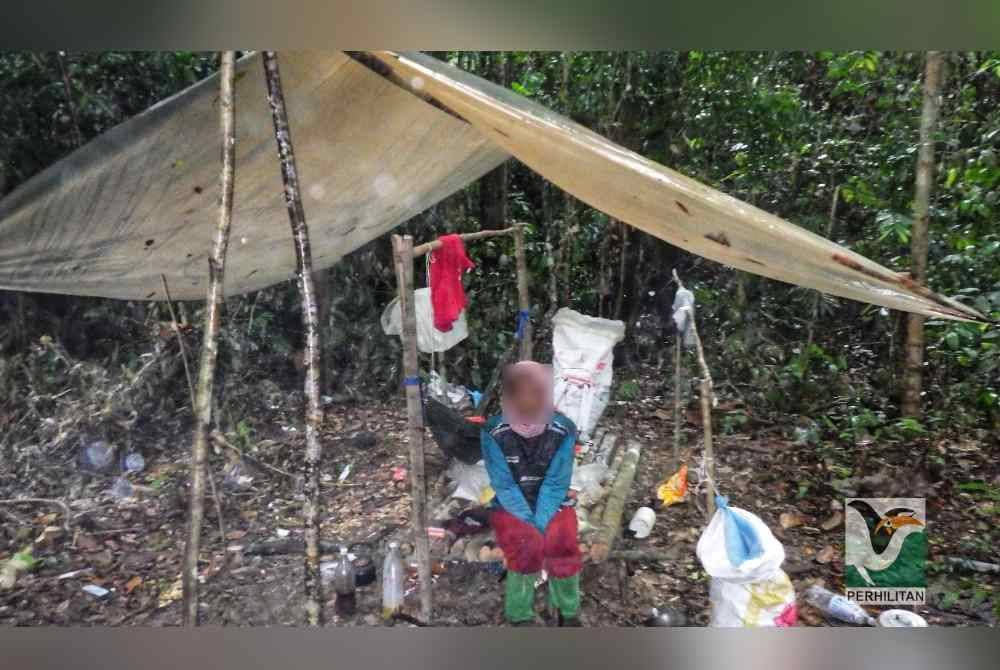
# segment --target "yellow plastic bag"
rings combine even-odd
[[[491,486],[487,485],[482,491],[479,498],[479,503],[484,506],[489,504],[491,500],[495,497],[495,491]]]
[[[685,501],[687,493],[687,478],[688,468],[686,464],[681,466],[677,472],[673,474],[670,478],[660,484],[657,489],[657,496],[665,507]]]

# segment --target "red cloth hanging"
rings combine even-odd
[[[434,315],[434,324],[436,329],[443,332],[450,331],[454,322],[468,303],[461,279],[461,275],[465,270],[473,268],[475,264],[466,256],[464,243],[459,235],[451,234],[438,237],[441,247],[431,253],[430,262],[430,279],[431,299]]]

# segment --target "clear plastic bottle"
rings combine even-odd
[[[403,563],[400,555],[398,542],[390,542],[383,566],[382,579],[382,615],[384,619],[391,619],[400,609],[403,602],[405,574]]]
[[[347,547],[341,547],[339,559],[334,572],[333,583],[336,594],[335,611],[339,616],[352,616],[356,610],[356,588],[354,568],[349,556]]]
[[[857,625],[876,626],[876,620],[872,617],[858,604],[841,595],[836,594],[818,585],[814,585],[808,588],[805,594],[805,600],[811,605],[830,617],[845,622]]]

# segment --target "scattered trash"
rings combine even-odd
[[[457,537],[461,537],[481,533],[489,528],[489,519],[488,514],[484,509],[473,508],[462,512],[455,518],[446,522],[445,529]]]
[[[349,477],[352,467],[353,463],[350,463],[341,470],[340,474],[337,479],[338,483],[342,483]]]
[[[92,568],[84,568],[64,573],[56,577],[57,581],[62,581],[84,575],[92,573]]]
[[[855,625],[874,626],[876,621],[863,607],[841,595],[836,594],[818,585],[808,587],[804,597],[805,601],[830,618]]]
[[[643,624],[648,627],[683,627],[687,625],[687,617],[682,611],[672,608],[665,608],[661,609],[654,607],[650,611],[650,616]]]
[[[656,493],[663,506],[666,507],[686,501],[687,490],[688,465],[682,464],[676,473],[672,475],[665,481],[658,485]]]
[[[124,458],[123,465],[123,471],[130,473],[137,473],[142,471],[145,467],[145,460],[141,453],[137,452],[131,452]]]
[[[628,528],[636,539],[646,539],[650,534],[656,519],[655,511],[648,507],[640,507],[635,513],[630,522]]]
[[[290,535],[290,531],[287,529],[281,528],[277,528],[276,533],[279,538],[286,538]]]
[[[341,547],[339,556],[333,574],[333,584],[336,595],[335,610],[339,616],[352,616],[356,611],[356,576],[353,564],[349,557],[347,547]]]
[[[108,493],[114,498],[119,500],[131,498],[135,497],[136,492],[134,486],[123,476],[119,476],[114,482]]]
[[[7,590],[13,588],[20,574],[25,572],[29,572],[37,566],[40,561],[32,556],[32,550],[30,547],[15,554],[0,567],[0,590]]]
[[[483,495],[485,490],[490,484],[488,473],[482,460],[472,465],[456,460],[448,467],[447,476],[458,484],[451,497],[463,499],[478,503]]]
[[[235,460],[228,465],[224,471],[223,475],[222,488],[229,490],[244,490],[249,488],[253,485],[254,478],[250,471],[242,460]]]
[[[391,473],[392,481],[397,482],[406,482],[408,475],[408,469],[404,466],[396,466],[391,469]]]
[[[400,609],[403,603],[404,593],[404,583],[406,576],[399,550],[398,542],[389,542],[388,551],[384,560],[382,575],[382,617],[386,620],[391,619]]]
[[[745,510],[729,506],[727,498],[716,496],[717,511],[699,539],[696,552],[706,572],[711,578],[709,598],[711,605],[710,625],[714,627],[786,627],[795,625],[798,617],[794,589],[786,573],[779,568],[786,557],[784,548],[760,518]]]
[[[356,586],[361,587],[369,585],[376,581],[376,572],[374,562],[368,556],[359,556],[352,561],[355,574],[355,582]]]
[[[496,495],[494,490],[491,485],[487,485],[482,491],[478,500],[479,504],[485,506],[489,505]]]
[[[922,617],[915,613],[906,610],[894,609],[890,609],[881,613],[878,618],[878,625],[881,627],[928,627],[927,621]]]
[[[111,593],[108,589],[92,584],[87,584],[81,588],[84,592],[98,599],[106,598]]]
[[[114,467],[115,459],[115,448],[103,440],[93,440],[82,445],[80,456],[80,467],[85,470],[98,473],[111,471]]]
[[[579,492],[579,498],[585,501],[595,500],[602,491],[602,484],[609,476],[609,467],[604,462],[594,462],[574,467],[570,489]]]

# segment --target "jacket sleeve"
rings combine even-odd
[[[499,446],[487,430],[481,432],[481,446],[484,463],[497,500],[504,510],[527,523],[533,523],[533,513],[517,483],[514,479],[509,466]]]
[[[543,533],[565,499],[571,484],[574,458],[574,451],[577,435],[575,427],[570,424],[568,432],[550,463],[539,492],[534,519],[534,525]]]

